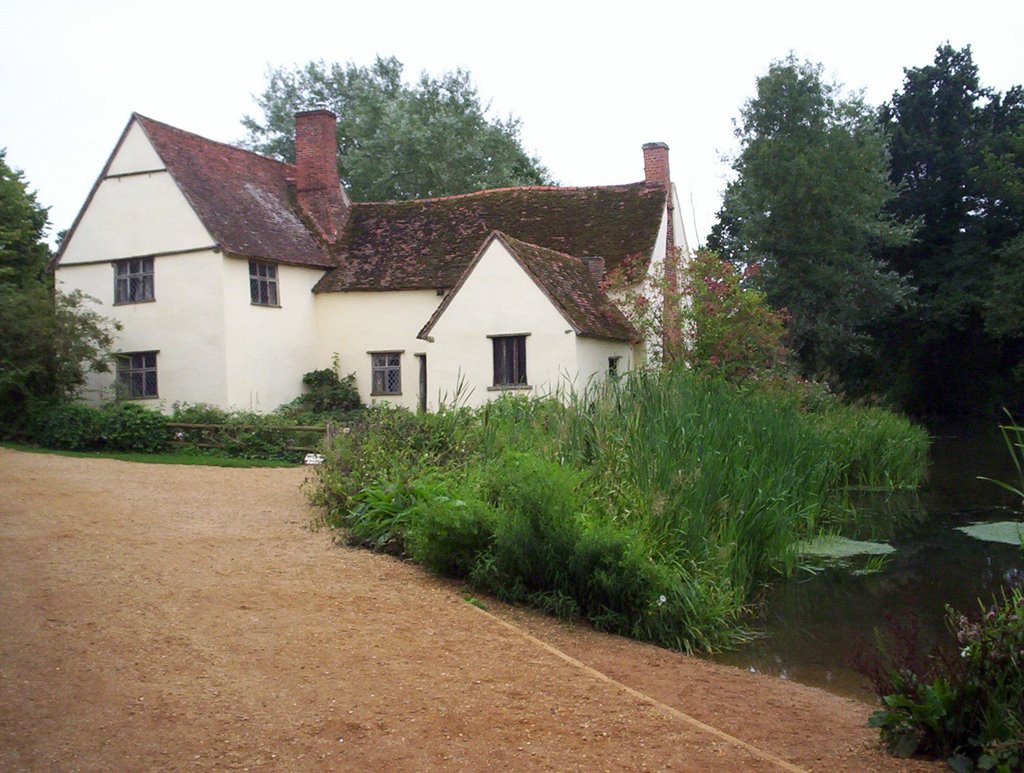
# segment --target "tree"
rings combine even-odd
[[[1024,378],[1024,329],[1012,320],[1024,287],[1019,238],[1024,231],[1024,92],[1017,86],[1003,95],[982,86],[969,46],[959,51],[946,44],[938,48],[932,65],[906,69],[903,86],[881,110],[881,119],[891,137],[891,180],[900,190],[888,209],[896,218],[914,229],[914,241],[889,253],[894,265],[917,286],[917,308],[889,332],[890,350],[901,354],[890,366],[901,375],[904,403],[922,412],[957,413],[989,407],[987,403],[1019,399],[1023,380],[1012,377],[1015,370]]]
[[[678,249],[677,262],[681,267],[677,286],[667,281],[662,267],[657,261],[645,272],[646,263],[639,254],[628,259],[605,279],[603,288],[635,327],[646,347],[647,360],[650,365],[668,367],[680,362],[699,373],[722,378],[735,384],[775,377],[789,378],[788,353],[784,344],[786,316],[767,307],[763,292],[742,286],[743,274],[713,251],[703,250],[684,257]],[[747,278],[757,272],[756,266],[749,266],[745,272]],[[666,306],[678,309],[676,314],[664,314]],[[674,326],[672,334],[667,335],[669,325]]]
[[[384,200],[449,195],[496,187],[550,184],[547,170],[521,148],[519,119],[490,119],[467,72],[459,69],[434,78],[424,72],[412,87],[402,82],[403,65],[395,57],[377,58],[371,68],[313,61],[298,69],[269,69],[267,89],[256,99],[263,114],[262,120],[246,115],[241,122],[248,132],[244,145],[263,154],[290,162],[294,160],[294,112],[314,106],[326,106],[338,115],[338,163],[341,180],[354,200]]]
[[[46,267],[50,254],[44,239],[48,224],[47,209],[39,205],[33,192],[29,191],[22,172],[9,167],[5,161],[6,151],[0,148],[0,423],[7,428],[23,418],[27,408],[33,401],[70,398],[84,382],[87,371],[109,371],[109,352],[114,324],[88,307],[89,297],[79,292],[68,295],[54,294]]]
[[[895,194],[887,178],[886,142],[872,110],[857,96],[841,96],[839,86],[822,81],[820,64],[800,63],[792,56],[774,63],[757,82],[757,95],[744,105],[736,130],[741,149],[731,161],[736,177],[727,187],[709,245],[740,266],[758,265],[761,273],[750,282],[764,291],[770,305],[789,314],[788,342],[805,376],[835,380],[847,388],[863,388],[862,377],[877,357],[873,332],[879,321],[894,313],[910,292],[899,276],[873,254],[881,248],[906,241],[907,235],[883,210]]]
[[[785,315],[768,308],[762,292],[741,286],[741,274],[734,266],[710,250],[700,250],[686,263],[682,273],[682,292],[687,301],[682,307],[683,339],[686,363],[694,370],[720,376],[734,384],[781,373],[785,369],[787,352],[783,342],[785,331]],[[748,278],[757,271],[756,264],[746,269]]]

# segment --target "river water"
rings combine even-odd
[[[958,531],[956,527],[978,522],[1021,520],[1020,504],[1013,496],[977,476],[1014,481],[1014,470],[995,421],[934,427],[928,480],[918,495],[865,503],[864,508],[898,513],[895,525],[877,528],[890,533],[873,535],[889,541],[897,549],[879,572],[860,576],[847,568],[828,568],[813,574],[804,572],[766,592],[754,624],[765,634],[744,648],[714,657],[718,661],[824,688],[830,692],[874,701],[864,679],[850,667],[850,659],[876,628],[884,628],[887,614],[904,623],[916,617],[923,646],[947,637],[945,604],[961,610],[978,610],[978,598],[989,600],[1002,585],[1024,582],[1024,563],[1020,547],[978,540]]]

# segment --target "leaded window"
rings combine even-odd
[[[140,352],[119,355],[117,359],[117,384],[119,397],[135,399],[158,397],[157,367],[156,362],[157,352]]]
[[[249,260],[251,303],[255,305],[274,306],[279,306],[277,267],[276,264]]]
[[[371,391],[372,395],[394,395],[401,394],[401,352],[382,352],[380,353],[371,353],[371,368],[372,374]]]
[[[122,260],[114,263],[114,304],[126,304],[150,301],[155,299],[154,286],[153,257],[148,257],[134,259]]]

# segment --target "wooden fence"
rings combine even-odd
[[[315,433],[319,435],[327,445],[331,444],[338,432],[337,427],[330,422],[324,425],[310,426],[281,426],[250,424],[212,424],[173,422],[165,424],[173,437],[170,443],[176,446],[192,446],[201,448],[226,449],[232,444],[240,444],[244,442],[240,437],[243,433],[252,432],[297,436],[297,441],[308,440]],[[286,445],[285,449],[290,451],[314,453],[323,449],[307,445]]]

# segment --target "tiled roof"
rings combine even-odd
[[[565,318],[578,335],[622,341],[638,341],[640,337],[637,331],[597,284],[589,267],[582,259],[521,241],[499,232],[494,232],[477,251],[477,256],[481,255],[493,238],[501,241]],[[476,264],[474,259],[466,268],[463,275],[421,331],[419,337],[426,338]]]
[[[345,232],[336,245],[337,267],[324,276],[314,289],[319,292],[358,290],[383,290],[453,288],[487,236],[495,229],[522,241],[570,255],[603,257],[610,272],[629,256],[651,257],[664,211],[665,190],[662,186],[639,184],[578,188],[510,188],[436,199],[353,204]]]
[[[135,116],[178,185],[207,229],[224,251],[241,256],[261,258],[292,264],[327,268],[335,265],[328,253],[300,217],[288,179],[296,177],[294,167],[239,148],[213,141],[140,115]]]

